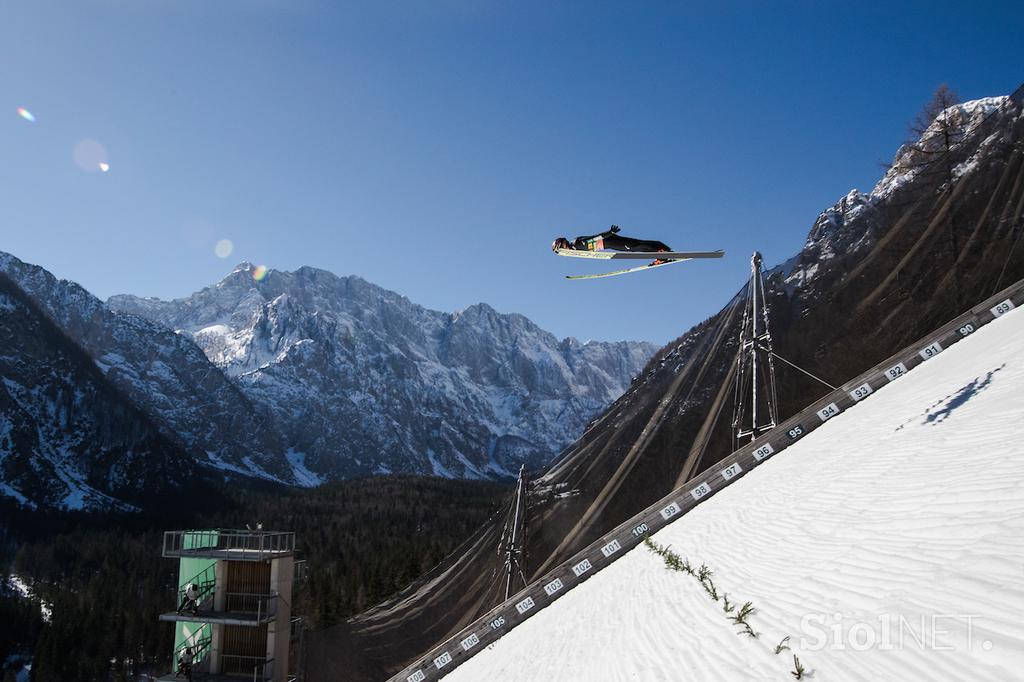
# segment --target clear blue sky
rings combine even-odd
[[[288,0],[0,0],[0,248],[80,283],[102,298],[118,292],[176,298],[217,281],[242,259],[284,270],[307,264],[368,279],[428,307],[452,311],[482,300],[500,310],[522,312],[561,337],[667,341],[713,312],[743,283],[751,250],[759,249],[771,265],[797,252],[817,215],[853,187],[869,191],[905,135],[906,125],[938,84],[945,81],[965,99],[1008,93],[1023,81],[1024,3],[837,3],[498,2],[470,0],[347,2]],[[663,240],[678,249],[727,249],[728,257],[599,281],[568,282],[561,277],[602,267],[555,257],[548,251],[552,237],[597,232],[613,222],[634,235]],[[110,172],[88,172],[76,165],[74,150],[83,139],[100,143],[78,155],[89,171],[105,156]],[[224,260],[213,253],[217,240],[231,239],[234,251]],[[15,113],[20,106],[36,116],[33,124]]]

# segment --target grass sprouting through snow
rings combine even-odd
[[[707,594],[717,603],[720,597],[712,580],[713,571],[703,563],[695,570],[689,560],[672,551],[669,546],[662,546],[647,537],[643,542],[647,549],[661,558],[666,568],[675,571],[685,573],[697,579]],[[724,613],[741,629],[736,633],[757,639],[759,635],[749,623],[748,618],[757,612],[752,602],[748,601],[738,608],[729,599],[727,593],[722,593],[721,598]],[[798,657],[794,654],[794,670],[790,673],[797,679],[803,679],[806,672]],[[790,648],[787,643],[791,636],[786,636],[773,648],[776,655]]]
[[[790,673],[798,680],[802,679],[805,673],[805,670],[798,657],[794,654],[793,658],[794,660],[794,670]]]
[[[777,656],[780,653],[785,650],[789,650],[790,648],[787,643],[790,639],[790,636],[785,636],[775,648],[774,652]]]

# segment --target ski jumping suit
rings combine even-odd
[[[572,245],[574,250],[596,250],[607,249],[619,251],[653,252],[666,251],[671,251],[671,248],[662,242],[651,240],[642,240],[620,236],[618,226],[613,226],[609,230],[596,235],[576,237]]]

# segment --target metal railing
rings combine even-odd
[[[187,530],[165,531],[163,537],[163,557],[201,556],[242,560],[260,560],[295,551],[295,534],[291,532],[258,531],[225,529],[210,529],[208,530]]]
[[[274,660],[256,656],[221,654],[219,658],[220,660],[221,673],[227,675],[240,675],[255,682],[272,680],[274,672]]]
[[[306,559],[301,559],[294,562],[294,574],[293,581],[297,584],[304,583],[308,580],[309,574],[309,567]]]
[[[290,654],[289,669],[295,673],[290,677],[290,680],[301,680],[304,675],[305,660],[304,662],[305,644],[304,640],[305,626],[302,616],[291,617],[290,626],[290,637],[291,641]]]
[[[194,670],[204,662],[210,652],[210,646],[212,641],[211,637],[207,635],[203,636],[204,631],[208,628],[202,628],[192,635],[191,641],[186,641],[174,651],[172,662],[174,670],[177,671],[179,659],[186,648],[192,648],[192,660],[191,665]]]
[[[188,585],[195,583],[198,587],[198,596],[195,603],[190,610],[194,614],[200,610],[208,610],[213,606],[209,603],[215,593],[216,577],[215,566],[212,565],[185,581],[176,591],[177,598],[175,603],[177,611],[181,613],[186,605],[185,592]]]
[[[277,610],[278,594],[243,593],[239,592],[224,592],[225,602],[224,610],[229,612],[250,613],[256,615],[258,622],[265,617],[275,616]]]

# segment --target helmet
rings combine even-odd
[[[552,246],[552,251],[556,251],[559,249],[566,249],[571,248],[570,243],[567,238],[563,237],[558,237],[553,241]]]

